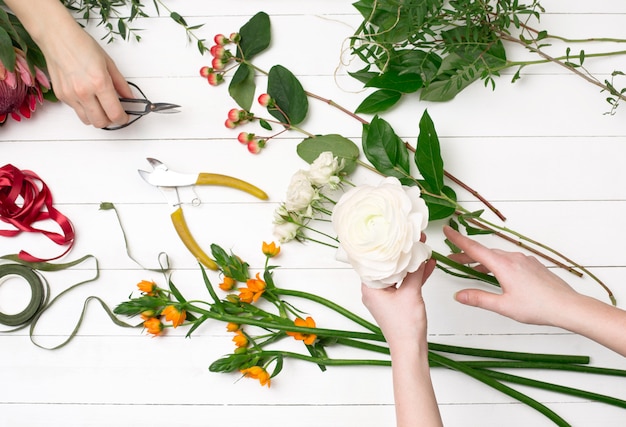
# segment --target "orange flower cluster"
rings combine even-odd
[[[307,345],[312,345],[317,338],[316,334],[303,333],[299,332],[294,332],[286,331],[286,334],[293,337],[297,340],[301,340]],[[307,319],[296,318],[294,322],[295,326],[302,327],[315,328],[317,323],[310,317],[305,318]]]
[[[141,312],[141,317],[144,321],[143,325],[147,332],[155,336],[161,335],[164,328],[162,318],[169,322],[172,322],[172,326],[175,328],[183,324],[186,318],[186,311],[178,306],[176,305],[168,305],[159,312],[152,309],[148,309]],[[154,281],[143,280],[137,284],[138,289],[145,295],[150,296],[156,296],[159,291],[158,287]]]
[[[265,291],[267,284],[260,277],[260,273],[257,273],[255,278],[251,278],[247,280],[246,284],[246,288],[239,288],[239,300],[246,303],[251,303],[256,302]]]
[[[270,374],[263,368],[259,366],[253,366],[239,371],[246,377],[256,379],[260,382],[261,386],[267,385],[268,389],[270,386]]]

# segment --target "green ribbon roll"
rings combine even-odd
[[[13,327],[21,326],[31,321],[37,315],[45,301],[45,288],[44,283],[40,276],[32,269],[23,264],[0,264],[0,286],[9,278],[17,276],[27,282],[30,287],[31,293],[31,297],[27,306],[20,312],[16,314],[7,314],[0,312],[0,324]]]

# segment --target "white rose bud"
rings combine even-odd
[[[278,239],[280,243],[285,243],[290,241],[296,238],[298,232],[301,226],[292,222],[282,222],[284,223],[275,224],[273,232],[273,235]]]
[[[311,183],[318,186],[323,186],[327,185],[332,188],[336,188],[340,181],[337,174],[342,168],[342,162],[339,162],[336,157],[334,157],[333,153],[328,151],[329,152],[322,152],[311,165],[308,174]]]
[[[290,184],[287,190],[285,205],[286,209],[290,211],[299,211],[306,210],[317,197],[318,196],[317,191],[310,182],[308,175],[305,171],[299,170],[292,178]]]
[[[416,271],[422,263],[431,257],[431,249],[420,241],[421,233],[428,225],[428,209],[418,188],[403,186],[397,178],[387,177],[377,186],[366,185],[355,187],[343,194],[332,213],[332,223],[340,242],[337,256],[338,260],[350,263],[365,284],[371,287],[382,288],[394,285],[402,281],[407,273]]]

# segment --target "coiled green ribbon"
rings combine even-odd
[[[0,285],[10,278],[17,276],[27,282],[30,287],[31,293],[31,297],[27,306],[20,312],[16,314],[7,314],[0,312],[0,323],[7,326],[18,327],[28,323],[40,310],[46,298],[46,289],[43,279],[32,269],[24,265],[23,264],[0,264]]]
[[[16,314],[10,314],[0,313],[0,323],[13,329],[1,331],[2,332],[12,332],[29,327],[29,336],[32,343],[41,348],[51,350],[62,347],[71,341],[77,333],[84,317],[88,304],[92,300],[96,300],[102,307],[115,324],[122,327],[135,327],[139,325],[132,325],[118,319],[112,311],[102,299],[96,296],[89,296],[84,302],[80,317],[70,335],[61,343],[52,347],[43,346],[34,340],[34,331],[38,321],[43,313],[51,307],[59,298],[81,285],[94,281],[99,278],[98,260],[92,255],[87,255],[74,261],[61,264],[46,262],[30,262],[24,261],[17,255],[0,256],[0,260],[8,261],[0,265],[0,285],[10,277],[18,276],[24,279],[29,285],[31,289],[31,299],[25,309]],[[53,272],[67,269],[85,262],[91,258],[95,263],[95,273],[92,277],[70,286],[51,299],[48,284],[41,272]]]

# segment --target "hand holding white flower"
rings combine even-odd
[[[417,270],[421,264],[431,256],[431,249],[420,241],[421,234],[428,224],[428,209],[418,188],[403,186],[397,178],[389,177],[382,180],[378,186],[363,185],[347,191],[341,198],[333,210],[332,222],[340,243],[336,259],[350,263],[365,284],[371,287],[382,288],[394,285],[402,281],[406,274]]]

